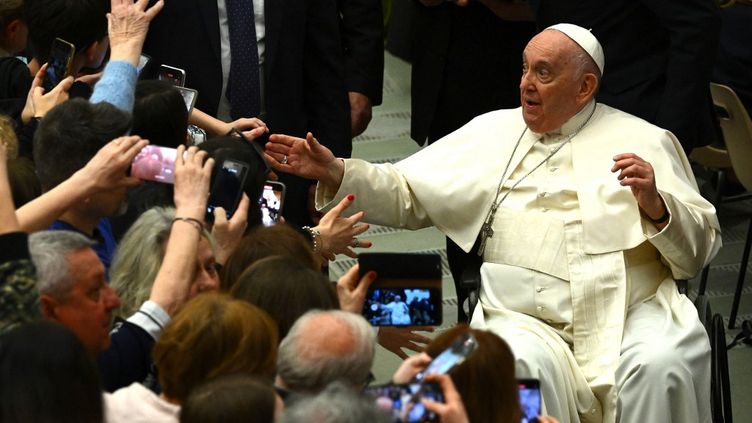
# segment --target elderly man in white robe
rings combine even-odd
[[[337,159],[310,134],[304,139],[272,134],[266,156],[276,169],[319,180],[316,206],[327,207],[349,193],[357,193],[357,203],[371,223],[408,228],[436,226],[467,252],[478,241],[482,255],[480,305],[472,315],[471,326],[490,329],[506,339],[516,355],[518,376],[541,379],[544,413],[566,422],[710,422],[710,346],[692,303],[677,291],[675,280],[691,278],[716,255],[722,241],[714,207],[702,198],[680,144],[671,133],[625,113],[593,101],[605,66],[601,46],[588,30],[569,24],[559,24],[542,31],[531,40],[524,51],[520,87],[521,109],[495,111],[480,116],[438,142],[396,164],[373,165],[359,159]]]

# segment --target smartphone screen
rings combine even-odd
[[[181,87],[185,86],[185,71],[182,69],[165,65],[161,65],[158,77],[159,80],[167,81],[176,86]]]
[[[285,186],[283,183],[274,181],[266,181],[260,198],[258,202],[261,212],[263,226],[271,226],[277,223],[281,214],[285,192]]]
[[[416,286],[403,288],[377,288],[369,289],[364,305],[363,315],[373,326],[438,326],[442,323],[441,289]]]
[[[182,96],[187,109],[190,115],[190,113],[195,104],[197,97],[198,93],[196,90],[180,86],[176,86]]]
[[[437,374],[446,374],[454,367],[462,363],[476,350],[478,345],[476,339],[471,333],[467,332],[462,334],[454,341],[450,347],[434,358],[424,370],[415,375],[412,382],[417,383],[422,382],[426,375]]]
[[[231,159],[227,159],[222,162],[221,166],[216,173],[210,192],[207,209],[207,219],[213,222],[213,212],[216,207],[221,207],[226,211],[228,220],[235,211],[242,195],[246,177],[249,167],[247,163]]]
[[[390,413],[393,421],[398,422],[425,422],[438,421],[438,416],[434,413],[426,409],[420,400],[426,398],[439,402],[445,402],[439,385],[434,383],[427,383],[425,384],[391,384],[372,386],[365,389],[365,394],[373,397],[379,409],[386,411]]]
[[[176,149],[152,145],[146,145],[132,161],[131,170],[131,175],[140,178],[138,179],[174,184],[174,171],[176,155]]]
[[[363,311],[364,316],[373,326],[441,326],[443,315],[442,304],[441,257],[437,254],[379,253],[361,253],[358,258],[361,276],[372,270],[377,273],[377,278],[371,285],[366,295]]]
[[[522,415],[521,423],[536,422],[538,417],[541,413],[541,401],[539,381],[536,379],[518,379],[519,393],[519,398]]]
[[[56,37],[52,44],[47,64],[47,68],[44,77],[42,87],[48,92],[55,88],[63,79],[69,75],[71,62],[75,52],[75,48],[73,44]]]

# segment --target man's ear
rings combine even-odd
[[[57,317],[56,310],[58,306],[58,301],[49,295],[47,294],[40,294],[40,306],[42,315],[45,320],[53,321],[57,321]]]
[[[597,90],[598,83],[598,79],[596,75],[588,72],[583,75],[579,91],[576,97],[578,104],[585,104],[591,100],[594,97]]]
[[[8,23],[5,27],[3,35],[9,38],[13,37],[22,27],[23,23],[20,19],[15,19]]]

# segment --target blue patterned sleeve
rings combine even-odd
[[[90,99],[91,103],[107,102],[124,111],[132,114],[133,110],[136,84],[138,79],[138,73],[136,67],[130,63],[125,61],[111,61],[106,66],[99,82],[95,85],[93,93]]]

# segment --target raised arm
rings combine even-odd
[[[147,9],[148,0],[138,0],[134,4],[133,0],[111,0],[111,12],[107,14],[108,24],[108,33],[110,45],[110,60],[105,69],[91,96],[90,101],[94,103],[105,101],[129,113],[133,110],[135,91],[138,75],[136,70],[148,28],[150,23],[163,7],[163,0],[159,0],[151,7]]]
[[[45,229],[56,219],[74,204],[97,192],[123,186],[134,186],[140,183],[137,178],[126,176],[126,171],[133,159],[148,142],[137,136],[129,136],[115,139],[103,147],[85,166],[59,185],[18,209],[16,213],[22,230],[26,232],[32,232]]]
[[[14,210],[14,203],[12,197],[11,190],[8,178],[7,165],[7,147],[5,143],[0,140],[0,235],[20,231],[20,226]]]
[[[34,268],[29,255],[26,234],[20,233],[20,226],[16,217],[7,170],[7,148],[5,143],[0,139],[0,302],[3,306],[0,310],[0,334],[18,325],[30,322],[39,318],[39,296],[36,287],[36,280]]]
[[[214,160],[208,159],[206,151],[200,151],[195,147],[190,147],[187,152],[182,144],[178,149],[175,162],[175,182],[174,199],[176,211],[171,232],[166,245],[164,259],[154,282],[150,296],[150,300],[160,305],[172,317],[189,298],[190,286],[194,278],[196,259],[199,240],[202,232],[210,181]]]
[[[28,94],[26,103],[21,115],[22,122],[26,124],[30,122],[32,118],[43,118],[49,110],[67,100],[69,96],[68,92],[73,84],[73,77],[68,77],[64,79],[48,93],[45,92],[42,84],[48,65],[44,64],[36,74],[33,80]]]

